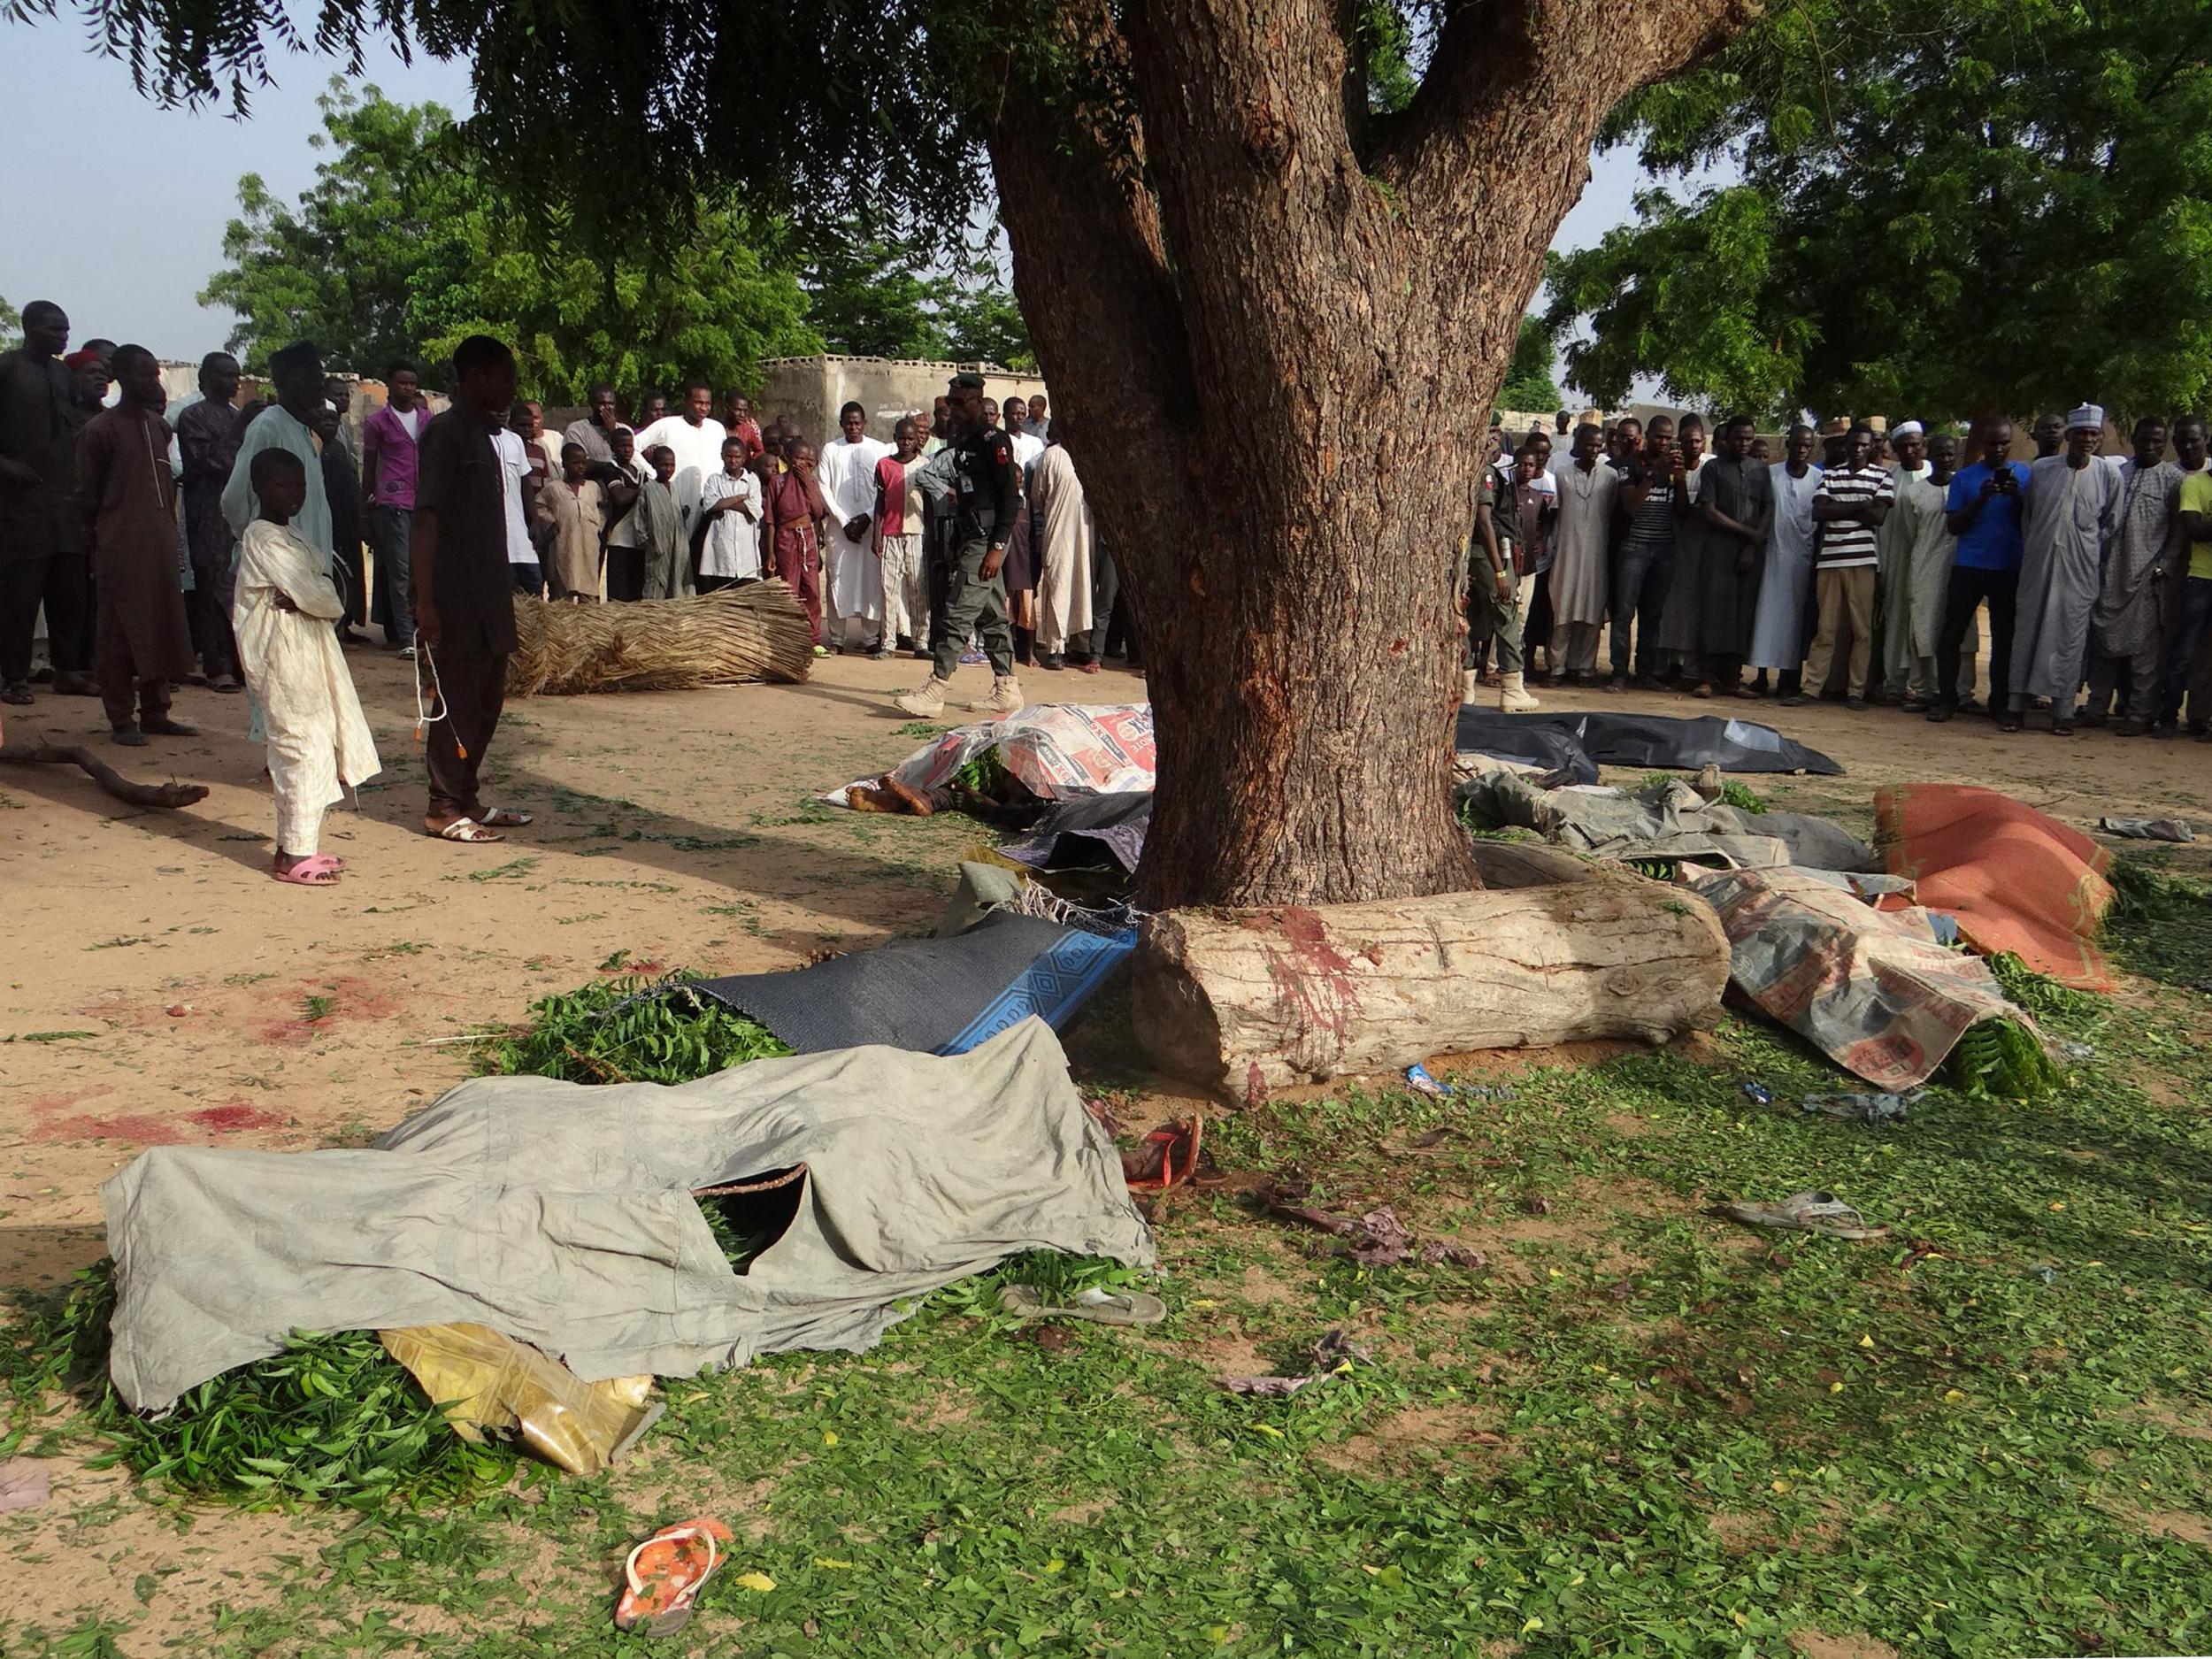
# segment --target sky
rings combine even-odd
[[[0,295],[19,308],[30,298],[53,298],[70,313],[74,338],[104,337],[145,344],[164,358],[188,361],[225,345],[229,313],[198,305],[196,296],[221,263],[222,228],[235,211],[238,179],[257,172],[277,196],[292,201],[313,180],[317,154],[305,141],[320,127],[315,101],[338,67],[334,60],[308,53],[277,59],[278,85],[255,94],[250,119],[234,120],[216,111],[164,111],[135,93],[126,65],[89,52],[80,23],[67,16],[30,23],[0,21],[0,104],[20,155],[36,157],[36,165],[0,169]],[[1561,249],[1586,246],[1629,217],[1640,173],[1631,155],[1621,151],[1594,157],[1592,181],[1554,242]],[[439,102],[460,113],[472,108],[466,65],[421,58],[411,67],[383,50],[371,59],[364,77],[402,103]]]

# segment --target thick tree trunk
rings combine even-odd
[[[1277,1087],[1351,1073],[1400,1070],[1435,1053],[1623,1037],[1659,1042],[1716,1021],[1729,972],[1730,947],[1709,906],[1681,902],[1663,886],[1621,872],[1577,865],[1572,879],[1508,887],[1503,871],[1498,889],[1348,905],[1165,911],[1146,920],[1133,972],[1133,1021],[1141,1042],[1163,1071],[1246,1097]]]
[[[1055,418],[1130,594],[1159,732],[1159,785],[1138,887],[1147,906],[1336,902],[1443,893],[1479,885],[1450,808],[1450,740],[1460,648],[1457,599],[1492,402],[1553,231],[1580,190],[1595,126],[1619,95],[1724,38],[1736,0],[1694,0],[1663,17],[1628,12],[1596,30],[1578,15],[1522,0],[1455,9],[1415,104],[1356,150],[1342,8],[1317,0],[1059,1],[1048,46],[1079,70],[1051,87],[1010,86],[989,139],[1020,301],[1054,395]]]

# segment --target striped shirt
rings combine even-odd
[[[1638,458],[1623,470],[1624,486],[1640,484],[1647,477],[1656,478],[1642,502],[1631,507],[1628,525],[1623,538],[1624,542],[1659,551],[1671,551],[1675,541],[1674,492],[1671,465],[1664,462],[1647,464]]]
[[[1820,541],[1816,566],[1823,570],[1875,566],[1878,562],[1877,531],[1873,526],[1853,520],[1831,520],[1819,525]],[[1816,500],[1831,500],[1857,505],[1877,501],[1894,503],[1894,480],[1886,469],[1870,464],[1855,469],[1841,465],[1826,469]]]

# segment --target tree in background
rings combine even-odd
[[[1799,409],[1948,413],[2062,408],[2091,396],[2132,412],[2200,405],[2212,393],[2212,15],[2198,0],[2146,0],[2126,6],[1988,0],[1805,0],[1773,12],[1701,68],[1623,103],[1604,130],[1661,173],[1733,161],[1741,180],[1639,197],[1639,223],[1550,264],[1548,322],[1562,329],[1586,318],[1590,335],[1566,349],[1570,378],[1601,403],[1617,399],[1638,375],[1657,375],[1673,397],[1776,414]]]
[[[526,388],[550,402],[580,402],[603,379],[631,390],[703,376],[721,386],[755,384],[762,358],[820,350],[791,257],[778,234],[764,234],[734,205],[698,204],[664,225],[651,246],[606,242],[571,211],[547,208],[495,188],[439,105],[397,105],[372,86],[355,95],[336,81],[320,101],[325,131],[310,141],[327,156],[296,210],[275,199],[255,174],[240,181],[242,214],[225,232],[226,265],[199,297],[239,314],[229,344],[257,373],[273,351],[295,338],[314,338],[333,367],[378,375],[400,357],[418,359],[434,382],[454,344],[472,331],[491,333],[516,345]]]
[[[239,319],[227,342],[250,374],[265,373],[269,355],[294,339],[313,339],[334,367],[371,373],[417,351],[420,341],[409,316],[411,281],[433,238],[466,206],[470,190],[448,111],[434,104],[399,106],[369,86],[357,97],[336,79],[319,101],[324,130],[307,141],[319,156],[314,181],[294,209],[272,194],[258,173],[240,180],[240,214],[223,233],[224,268],[210,278],[198,301],[233,311]]]
[[[1496,401],[1499,409],[1532,413],[1554,412],[1560,405],[1562,394],[1553,376],[1554,341],[1551,331],[1541,319],[1532,315],[1522,319],[1511,358]]]
[[[986,250],[966,250],[946,269],[933,258],[934,251],[924,239],[872,234],[854,223],[813,252],[803,273],[810,320],[831,352],[890,357],[989,362],[1009,369],[1033,369],[1035,361],[1019,311]]]
[[[1148,662],[1160,765],[1138,891],[1146,904],[1291,904],[1431,894],[1478,884],[1471,847],[1451,812],[1451,728],[1458,681],[1457,599],[1483,448],[1470,440],[1500,389],[1550,236],[1586,180],[1589,142],[1618,99],[1717,50],[1752,18],[1755,0],[1694,0],[1607,12],[1534,0],[1390,0],[1342,6],[1302,0],[1049,0],[1016,9],[971,0],[826,0],[795,27],[787,8],[678,0],[324,0],[317,42],[357,54],[372,35],[473,60],[477,110],[468,136],[505,185],[594,204],[586,222],[658,234],[672,208],[736,181],[750,212],[811,226],[859,218],[955,244],[995,191],[1018,294],[1072,459],[1089,478],[1101,534],[1122,565]],[[242,98],[291,34],[268,0],[38,0],[81,12],[156,96]]]

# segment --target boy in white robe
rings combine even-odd
[[[306,468],[289,450],[269,448],[251,459],[251,482],[259,511],[241,535],[233,618],[241,665],[265,726],[267,763],[276,797],[277,829],[273,876],[295,886],[332,887],[340,880],[343,860],[319,853],[319,826],[328,807],[342,799],[342,783],[357,787],[378,772],[381,766],[333,626],[346,608],[330,577],[328,554],[288,527],[309,490]]]
[[[849,646],[848,622],[861,622],[860,649],[872,654],[881,649],[883,614],[881,564],[871,534],[877,509],[876,463],[893,452],[891,447],[865,436],[866,414],[857,402],[845,403],[839,415],[841,437],[821,447],[818,483],[830,516],[820,549],[827,584],[824,632],[830,645],[841,650]]]

